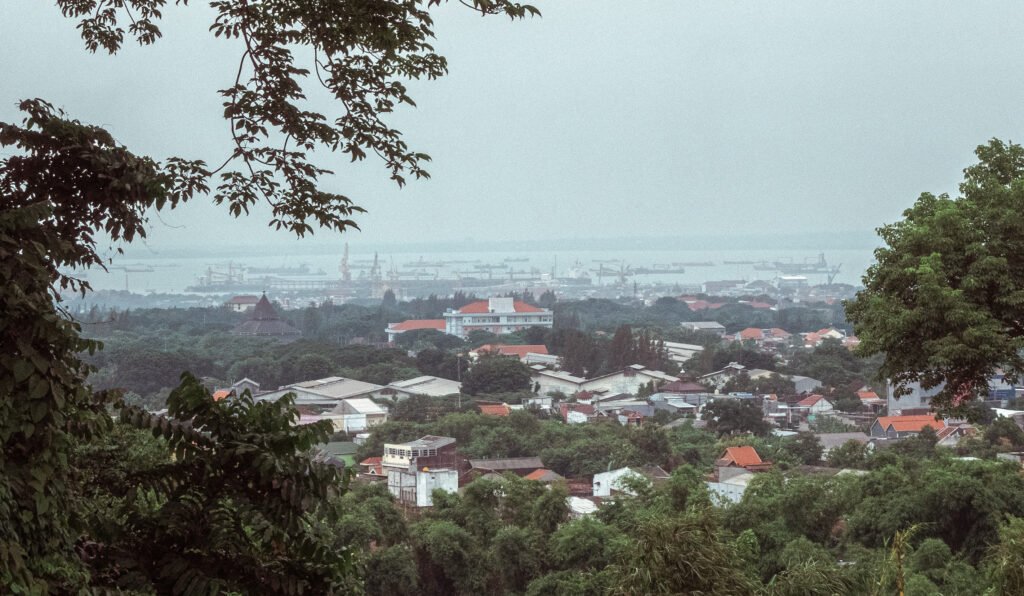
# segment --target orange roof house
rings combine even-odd
[[[231,395],[232,391],[227,389],[218,390],[213,392],[212,397],[214,401],[220,401],[226,398]]]
[[[764,333],[762,329],[752,327],[744,329],[737,334],[737,339],[742,340],[759,340],[764,338]]]
[[[446,324],[444,319],[413,319],[395,323],[390,323],[385,331],[387,332],[389,342],[394,342],[398,335],[410,331],[430,329],[444,333],[446,330]]]
[[[510,415],[511,409],[509,405],[503,403],[499,404],[489,403],[478,403],[477,406],[482,415],[493,416],[506,417]]]
[[[459,314],[485,314],[491,312],[490,308],[490,304],[488,300],[481,300],[466,305],[458,309]],[[514,300],[513,305],[514,311],[518,313],[523,312],[542,312],[545,310],[522,301]]]
[[[856,393],[858,397],[861,401],[869,401],[878,400],[882,399],[873,391],[857,391]]]
[[[456,309],[447,309],[443,314],[446,324],[446,333],[465,339],[474,331],[482,331],[499,335],[512,333],[532,328],[552,328],[554,313],[550,310],[529,304],[511,297],[492,297],[486,300],[475,301]],[[490,315],[482,317],[477,315]]]
[[[897,439],[917,435],[925,428],[929,427],[936,431],[943,429],[946,423],[937,419],[932,415],[885,416],[877,418],[871,427],[871,437]]]
[[[549,483],[564,479],[565,478],[551,470],[543,468],[539,468],[524,477],[526,479],[545,483]]]
[[[424,329],[432,329],[444,331],[445,323],[443,319],[426,319],[424,320],[408,320],[398,323],[393,323],[389,325],[389,330],[404,332],[408,331]]]
[[[716,462],[716,467],[741,467],[751,471],[760,471],[769,469],[772,464],[762,460],[756,451],[752,446],[728,447],[725,452]]]
[[[802,407],[811,408],[816,411],[825,411],[833,409],[831,402],[825,399],[823,395],[817,394],[812,394],[798,401],[796,405]]]

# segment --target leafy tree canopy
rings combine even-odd
[[[707,428],[721,436],[737,434],[744,434],[767,435],[771,426],[764,420],[762,409],[750,400],[726,398],[713,400],[704,407],[702,418],[707,421]]]
[[[864,276],[865,289],[847,305],[848,318],[854,323],[862,354],[885,354],[880,373],[897,383],[897,393],[905,393],[907,384],[919,380],[926,388],[946,384],[942,393],[931,401],[935,410],[953,411],[987,390],[988,378],[1000,367],[1012,377],[1024,372],[1024,322],[1021,315],[1024,299],[1024,237],[1019,232],[1024,224],[1024,147],[994,139],[976,149],[979,162],[967,168],[958,198],[925,193],[903,215],[902,220],[878,229],[885,245],[875,251],[876,262]]]
[[[528,391],[530,387],[530,369],[517,358],[498,355],[483,355],[468,371],[463,374],[462,385],[463,392],[471,395],[505,393]]]

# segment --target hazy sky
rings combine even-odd
[[[509,23],[506,18],[481,18],[455,3],[436,10],[437,48],[449,58],[449,77],[411,85],[419,107],[404,109],[392,119],[414,148],[432,154],[431,179],[397,189],[378,160],[350,166],[344,157],[330,158],[337,173],[324,188],[352,196],[369,209],[353,242],[516,239],[771,233],[782,236],[870,229],[897,218],[921,191],[953,191],[976,145],[991,137],[1024,139],[1024,2],[901,2],[553,1],[536,0],[544,18]],[[3,0],[0,10],[0,121],[18,118],[14,105],[19,98],[43,96],[81,120],[105,126],[134,151],[220,161],[231,149],[216,90],[230,84],[239,55],[237,46],[208,34],[211,10],[199,1],[188,7],[167,6],[163,39],[150,48],[128,47],[116,57],[85,52],[72,21],[62,18],[52,1]],[[201,200],[154,220],[150,245],[156,248],[179,243],[240,244],[285,242],[286,234],[267,230],[264,217],[238,221]],[[315,108],[330,113],[331,105],[319,101]]]

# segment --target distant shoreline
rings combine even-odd
[[[874,231],[817,232],[799,233],[786,232],[753,234],[732,232],[727,229],[728,224],[723,222],[724,228],[720,234],[695,234],[682,228],[678,235],[665,236],[663,231],[649,237],[565,238],[511,240],[490,240],[474,238],[420,242],[375,242],[362,240],[358,233],[341,235],[320,233],[308,238],[275,243],[257,242],[242,238],[236,243],[221,245],[206,243],[195,245],[156,248],[138,244],[123,246],[125,259],[206,257],[219,258],[291,254],[308,254],[339,255],[346,241],[355,252],[405,253],[449,253],[464,252],[483,253],[496,252],[597,251],[647,252],[653,250],[675,250],[698,251],[703,249],[721,251],[740,251],[803,250],[815,252],[834,250],[859,250],[872,251],[882,243]]]

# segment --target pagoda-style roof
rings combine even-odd
[[[294,339],[301,335],[301,331],[281,319],[264,293],[251,312],[248,320],[235,327],[231,332],[235,335],[271,337]]]

